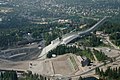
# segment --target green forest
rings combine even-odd
[[[55,49],[51,51],[47,54],[47,57],[50,58],[52,57],[52,54],[59,55],[67,54],[68,53],[72,53],[76,55],[85,56],[90,59],[93,60],[95,60],[93,56],[92,51],[88,48],[89,49],[84,48],[84,50],[76,47],[77,46],[69,46],[61,45],[59,46]],[[103,52],[95,50],[94,48],[93,51],[93,52],[98,60],[99,61],[105,62],[103,61],[108,60],[110,59],[103,53]]]
[[[88,57],[90,59],[94,60],[93,56],[90,50],[91,49],[87,49],[83,50],[79,48],[76,48],[76,46],[69,46],[61,45],[59,46],[55,49],[51,51],[47,54],[47,57],[50,58],[52,57],[52,54],[61,55],[69,53],[73,53],[74,54]]]
[[[109,67],[105,70],[98,68],[97,67],[95,71],[98,76],[99,74],[100,80],[120,80],[120,66],[119,68],[115,67],[117,68],[111,68]]]
[[[111,59],[105,55],[102,51],[100,51],[93,49],[93,52],[98,60],[99,61],[105,62],[103,61],[108,60]]]
[[[42,76],[43,75],[32,74],[32,72],[30,71],[27,73],[21,73],[21,76],[18,75],[16,71],[2,71],[4,72],[0,72],[0,80],[47,80],[47,78]]]
[[[113,17],[109,19],[106,23],[104,23],[100,29],[102,31],[106,34],[108,34],[110,38],[115,45],[120,46],[120,35],[119,37],[120,33],[120,22],[119,24],[120,18],[119,19],[120,16],[116,16],[118,17]]]

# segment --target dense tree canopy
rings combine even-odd
[[[104,72],[103,69],[96,68],[96,70],[95,70],[97,75],[101,76],[100,77],[100,80],[120,80],[120,66],[119,68],[115,67],[117,68],[112,68],[108,67]]]
[[[29,70],[28,73],[23,73],[21,77],[20,75],[19,78],[16,71],[3,71],[5,72],[0,72],[1,73],[0,76],[0,80],[46,80],[46,77],[41,76],[43,75],[32,74],[31,70],[30,72]]]
[[[81,50],[83,49],[78,48],[75,46],[69,46],[61,45],[59,46],[55,49],[51,51],[47,54],[47,57],[50,58],[52,57],[52,54],[58,55],[62,55],[68,53],[72,53],[78,55],[85,56],[90,59],[94,60],[91,50],[89,49]]]

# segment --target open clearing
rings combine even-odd
[[[29,67],[29,61],[24,61],[14,62],[6,60],[4,60],[0,59],[0,69],[3,70],[14,70],[27,71]]]
[[[32,67],[31,65],[29,69],[30,70],[34,73],[43,74],[48,76],[55,75],[60,75],[58,74],[67,75],[71,75],[75,73],[78,69],[75,69],[74,63],[75,64],[74,62],[73,64],[70,58],[70,57],[74,55],[69,54],[71,55],[66,54],[66,55],[59,56],[55,58],[42,60],[42,61],[39,60],[31,62],[32,63]],[[76,68],[78,68],[77,66]]]

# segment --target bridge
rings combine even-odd
[[[61,40],[58,38],[50,42],[52,43],[50,44],[44,48],[43,49],[40,55],[39,56],[40,59],[45,59],[48,52],[54,49],[58,46],[62,44],[66,44],[65,45],[72,41],[73,40],[79,37],[80,36],[88,35],[89,34],[94,31],[98,28],[101,26],[99,25],[101,25],[106,21],[107,17],[105,15],[105,17],[95,24],[95,25],[88,29],[84,31],[78,32],[74,32],[69,34],[69,33],[65,35],[63,35]]]

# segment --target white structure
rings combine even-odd
[[[66,44],[65,45],[69,43],[71,41],[77,38],[77,37],[86,35],[92,32],[99,27],[99,25],[103,23],[106,19],[108,17],[105,17],[97,23],[92,27],[86,30],[81,32],[71,33],[69,34],[71,35],[65,35],[67,36],[62,35],[65,36],[61,38],[63,39],[59,40],[59,38],[56,39],[50,42],[52,43],[44,48],[39,56],[39,58],[43,57],[41,58],[46,58],[46,54],[50,51],[54,49],[58,46],[62,44]]]

